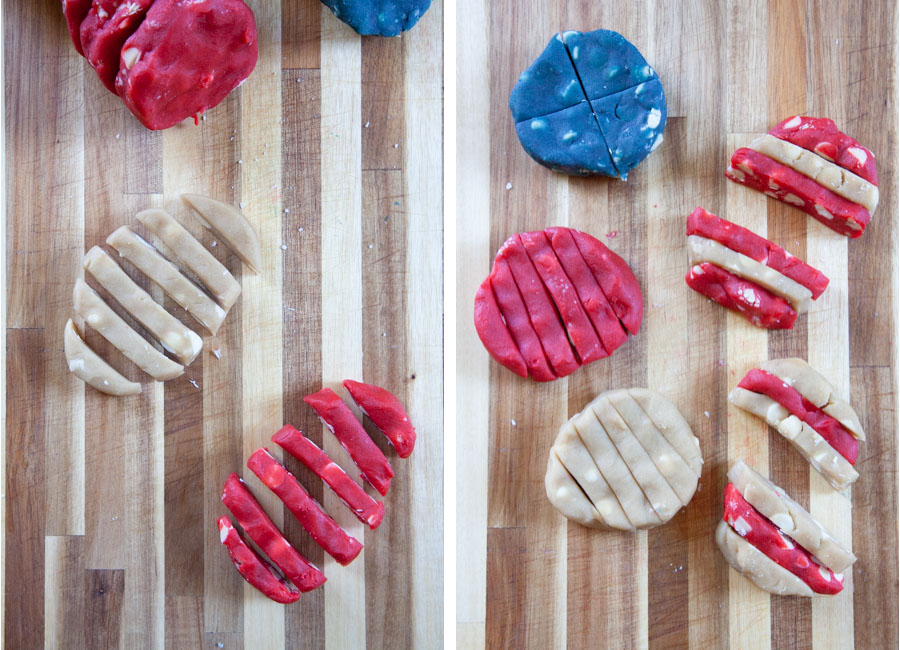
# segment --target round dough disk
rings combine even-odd
[[[601,393],[563,425],[550,451],[545,481],[548,500],[566,517],[585,526],[632,531],[651,528],[665,523],[690,502],[696,490],[702,463],[699,441],[675,406],[663,396],[644,388],[628,388]]]

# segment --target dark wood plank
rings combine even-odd
[[[125,570],[85,570],[83,574],[84,606],[83,630],[85,637],[85,647],[103,649],[107,648],[111,649],[121,647],[124,641],[122,635],[125,594]]]

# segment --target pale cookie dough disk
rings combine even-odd
[[[817,558],[823,564],[834,572],[843,572],[858,559],[834,538],[801,506],[770,481],[741,461],[737,461],[728,472],[728,480],[734,484],[744,499],[784,533]]]
[[[749,579],[760,588],[767,592],[779,595],[791,595],[811,597],[815,594],[811,588],[798,577],[776,563],[736,533],[725,521],[721,519],[715,531],[716,543],[727,561],[736,571]]]
[[[159,209],[148,209],[137,214],[138,220],[150,229],[171,252],[188,268],[195,274],[224,310],[229,311],[241,293],[241,286],[228,270],[194,237],[166,211]]]
[[[121,256],[127,259],[165,291],[177,303],[215,336],[227,313],[198,287],[179,271],[176,266],[163,257],[156,249],[126,226],[122,226],[112,233],[106,240]]]
[[[202,349],[202,339],[159,305],[150,295],[139,286],[100,248],[95,246],[88,251],[83,260],[83,266],[116,301],[160,342],[164,348],[175,356],[180,363],[187,365],[193,361]]]
[[[769,157],[814,180],[824,187],[850,201],[862,206],[872,214],[877,206],[879,198],[878,188],[850,171],[816,154],[785,140],[767,134],[750,143],[749,148]]]
[[[563,425],[552,448],[545,484],[551,503],[566,516],[580,523],[588,520],[584,503],[572,499],[571,504],[550,491],[556,487],[572,487],[551,473],[562,469],[599,516],[600,524],[590,523],[584,525],[629,530],[646,529],[665,523],[690,501],[696,489],[701,461],[699,446],[689,428],[673,405],[663,398],[644,389],[611,391],[601,394]],[[659,410],[651,417],[632,395],[632,390],[647,404]],[[662,433],[654,418],[664,423],[668,436]]]
[[[552,456],[557,458],[570,477],[579,476],[575,486],[596,512],[599,520],[599,526],[606,528],[631,529],[631,525],[622,508],[578,434],[574,426],[568,423],[561,430],[553,446]],[[560,507],[560,502],[564,503],[559,494],[552,496],[548,488],[548,497],[560,511],[565,513],[564,507]]]
[[[799,314],[808,311],[813,296],[810,290],[776,270],[731,249],[713,240],[696,235],[689,235],[687,239],[690,265],[695,265],[708,262],[756,284],[787,300]],[[746,301],[753,303],[755,299],[749,296]]]
[[[141,394],[141,385],[128,380],[108,364],[92,350],[87,345],[75,327],[74,322],[70,318],[66,324],[64,332],[64,348],[69,370],[87,384],[104,393],[117,396]]]
[[[193,194],[182,194],[181,198],[195,213],[204,226],[219,237],[255,273],[259,273],[262,266],[261,246],[257,233],[249,222],[239,210],[233,206],[204,196]]]
[[[80,278],[76,280],[73,293],[74,309],[84,322],[98,332],[125,356],[148,374],[159,381],[165,381],[181,375],[184,370],[183,366],[168,358],[160,352],[130,326],[104,302],[98,294]]]
[[[804,360],[797,358],[787,358],[767,361],[760,366],[762,370],[776,376],[793,388],[805,398],[826,413],[837,420],[858,440],[866,440],[865,432],[855,411],[849,403],[836,396],[834,388],[819,372],[814,369]]]

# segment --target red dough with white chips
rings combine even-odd
[[[260,556],[246,544],[227,516],[221,516],[217,521],[221,543],[225,546],[234,565],[247,582],[273,601],[284,604],[293,603],[300,598],[302,593],[281,576],[269,562]]]
[[[500,248],[489,276],[478,289],[475,299],[475,327],[485,347],[494,359],[520,376],[546,382],[570,374],[580,366],[608,356],[627,339],[627,332],[635,334],[639,331],[643,308],[641,291],[633,272],[622,259],[590,235],[569,228],[558,227],[513,235]]]

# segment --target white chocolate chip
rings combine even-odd
[[[795,116],[792,118],[783,125],[783,128],[788,129],[793,129],[800,125],[802,120],[799,116]]]
[[[851,147],[847,149],[847,152],[855,158],[856,158],[860,165],[865,165],[868,157],[866,151],[860,148],[856,147]]]
[[[792,193],[788,193],[784,198],[784,201],[793,205],[802,206],[806,203],[799,197]]]
[[[142,52],[137,48],[131,47],[122,51],[122,59],[126,69],[130,70],[139,60]]]
[[[817,213],[824,218],[831,220],[835,217],[826,209],[822,206],[817,204],[815,207]]]

